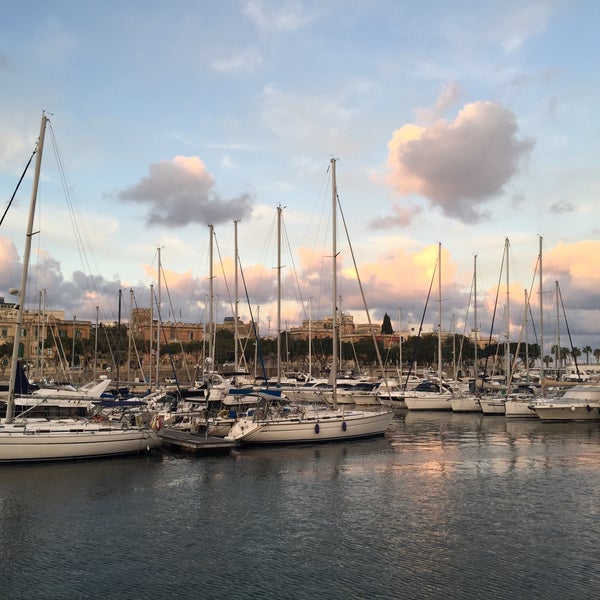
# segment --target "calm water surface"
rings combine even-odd
[[[399,415],[386,438],[342,444],[236,450],[231,456],[210,458],[170,455],[0,468],[0,596],[3,600],[109,598],[131,599],[268,598],[310,599],[317,598],[511,598],[591,598],[600,594],[600,424],[543,424],[534,420],[508,421],[503,417],[433,413]]]

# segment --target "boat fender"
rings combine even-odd
[[[589,412],[591,412],[593,410],[591,406],[588,403],[586,406],[586,410]]]
[[[575,406],[571,405],[573,406],[570,407],[571,411],[575,411],[576,410]]]
[[[319,434],[320,428],[319,423],[316,423],[314,429],[316,434]]]
[[[347,424],[344,420],[342,423],[342,431],[344,431],[344,433],[347,429]]]

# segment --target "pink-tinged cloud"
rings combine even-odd
[[[147,207],[146,223],[150,225],[183,226],[194,223],[209,224],[217,224],[243,218],[249,215],[252,209],[249,194],[244,194],[232,199],[224,199],[213,189],[215,184],[213,177],[207,170],[202,160],[197,157],[177,156],[170,161],[164,160],[149,166],[149,175],[144,177],[136,184],[122,191],[117,195],[120,200],[138,203]]]
[[[553,278],[557,280],[564,294],[569,294],[569,290],[576,290],[577,294],[573,295],[573,299],[582,294],[586,297],[595,296],[595,303],[594,308],[600,308],[600,272],[598,268],[598,257],[600,253],[600,241],[590,240],[567,244],[560,242],[554,247],[543,251],[545,279]]]
[[[437,279],[433,279],[437,261],[438,245],[431,245],[411,254],[402,248],[392,249],[381,256],[375,263],[364,263],[359,266],[359,277],[367,296],[366,300],[369,310],[385,307],[389,304],[396,309],[400,300],[405,305],[417,306],[420,312],[425,305],[429,289],[433,282],[432,298],[437,297]],[[324,260],[322,256],[305,249],[301,257],[303,294],[305,298],[312,297],[315,304],[319,302],[325,306],[330,304],[331,287],[330,258]],[[340,276],[339,285],[339,292],[343,297],[342,302],[345,310],[361,310],[364,306],[357,280],[357,275],[351,264],[349,255],[341,253],[338,258]],[[448,250],[442,248],[442,280],[446,290],[453,286],[456,279],[456,267],[450,261]],[[317,300],[324,296],[324,301]]]
[[[427,127],[408,124],[395,131],[388,145],[389,151],[388,160],[389,174],[387,180],[390,186],[401,195],[418,194],[426,197],[447,215],[469,222],[476,222],[486,215],[484,204],[503,192],[504,187],[519,170],[534,146],[532,138],[518,138],[518,126],[514,113],[494,102],[475,102],[464,106],[454,121],[439,120]]]
[[[380,230],[398,227],[408,227],[411,223],[414,217],[422,211],[422,208],[414,205],[408,206],[402,206],[398,204],[394,204],[392,208],[392,215],[383,216],[372,219],[369,226],[373,229]]]

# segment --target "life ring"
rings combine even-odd
[[[101,414],[97,414],[93,416],[92,420],[95,422],[102,422],[104,419],[102,415]]]
[[[222,410],[218,413],[218,417],[221,418],[226,418],[230,415],[229,414],[227,410]]]
[[[164,418],[162,415],[156,415],[153,419],[151,425],[152,429],[157,431],[163,428]]]

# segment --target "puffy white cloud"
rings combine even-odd
[[[214,191],[214,179],[207,170],[202,160],[197,157],[177,156],[170,161],[165,160],[150,166],[148,176],[144,177],[135,185],[119,193],[119,199],[148,206],[146,221],[148,225],[160,225],[183,226],[193,223],[216,224],[242,218],[250,214],[252,208],[250,198],[246,193],[232,199],[224,199]]]
[[[516,118],[510,110],[493,102],[475,102],[464,106],[454,121],[438,120],[428,127],[407,124],[395,131],[389,145],[388,165],[389,169],[388,182],[399,194],[418,194],[426,197],[446,215],[469,222],[477,222],[487,214],[484,204],[503,192],[504,187],[517,172],[533,148],[534,142],[529,138],[519,138]]]

